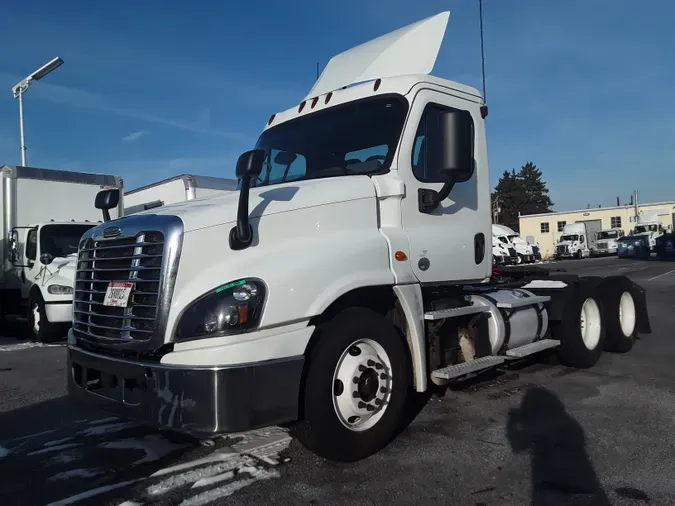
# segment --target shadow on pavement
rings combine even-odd
[[[585,448],[584,430],[576,420],[566,411],[564,406],[555,394],[545,388],[533,387],[526,392],[519,408],[510,411],[507,424],[507,437],[514,452],[529,451],[531,460],[532,506],[548,506],[558,504],[585,504],[599,506],[609,506],[610,502],[599,481]]]

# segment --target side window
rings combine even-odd
[[[26,241],[26,258],[29,260],[34,261],[36,260],[37,246],[37,230],[31,229],[28,233]]]
[[[424,182],[445,182],[445,177],[442,171],[443,147],[446,140],[441,137],[442,131],[440,127],[440,123],[443,116],[442,112],[451,109],[449,108],[434,104],[428,104],[422,115],[415,138],[413,146],[412,159],[412,167],[413,173],[417,180]]]
[[[585,242],[585,238],[582,234],[580,237],[580,242],[583,243]]]
[[[274,184],[287,181],[292,181],[300,179],[306,175],[306,161],[305,156],[289,152],[272,149],[269,158],[261,176],[264,180],[266,184]]]

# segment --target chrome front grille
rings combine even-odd
[[[166,321],[179,261],[183,229],[181,219],[169,216],[141,215],[116,220],[114,226],[105,223],[86,233],[80,243],[75,281],[72,333],[75,338],[104,345],[111,344],[119,348],[145,349],[156,348],[163,344]],[[130,283],[132,287],[126,307],[105,306],[103,302],[110,282]]]
[[[608,248],[608,243],[606,242],[599,242],[597,245],[598,249],[602,249],[603,250]]]
[[[567,245],[563,245],[561,246],[557,246],[557,252],[560,254],[564,254],[568,253],[568,247]]]

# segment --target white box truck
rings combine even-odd
[[[594,249],[596,249],[597,236],[600,231],[600,225],[599,220],[586,222],[581,221],[564,225],[562,233],[556,246],[555,255],[557,259],[572,258],[582,259],[590,257]]]
[[[271,115],[253,150],[242,154],[236,166],[241,191],[199,201],[163,206],[103,224],[87,232],[80,242],[73,327],[68,335],[68,388],[70,395],[145,424],[186,432],[199,437],[291,422],[301,443],[317,454],[336,461],[355,461],[379,451],[396,435],[411,400],[465,377],[507,366],[535,353],[551,350],[569,367],[593,367],[604,350],[629,351],[638,333],[650,332],[644,289],[624,276],[580,277],[530,266],[492,269],[491,205],[485,122],[488,111],[478,90],[430,75],[450,16],[446,11],[333,57],[305,99],[287,110]]]
[[[180,202],[217,195],[227,192],[237,191],[237,180],[217,177],[189,174],[182,174],[177,176],[163,180],[125,192],[124,199],[125,205],[124,214],[129,215],[141,211]]]
[[[81,236],[101,221],[101,211],[94,208],[94,199],[101,189],[122,189],[122,179],[117,176],[27,167],[2,165],[0,169],[0,214],[2,230],[0,285],[0,319],[18,316],[28,318],[33,339],[45,341],[58,337],[64,337],[72,319],[72,298],[77,249]],[[121,199],[118,209],[109,213],[115,218],[122,216]]]

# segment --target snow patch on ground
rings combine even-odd
[[[156,434],[152,434],[139,438],[129,438],[100,444],[98,447],[114,449],[139,449],[145,451],[145,456],[131,464],[135,466],[139,464],[158,460],[176,450],[190,446],[187,444],[182,444],[172,443],[161,436]]]
[[[19,351],[32,348],[43,347],[62,347],[66,344],[49,344],[34,342],[17,342],[17,339],[13,338],[0,338],[0,352],[8,352]]]
[[[101,435],[113,432],[117,432],[129,428],[136,427],[136,424],[129,422],[120,422],[116,423],[113,423],[101,425],[97,425],[83,430],[78,432],[77,435],[91,436],[96,435]]]
[[[48,481],[66,480],[72,478],[90,478],[98,476],[105,473],[105,471],[101,469],[74,469],[55,474],[49,478],[48,477]]]

